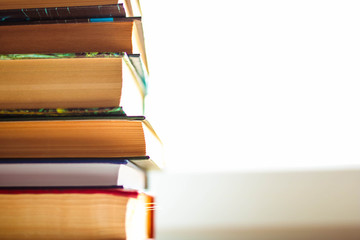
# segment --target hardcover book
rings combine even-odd
[[[23,118],[0,118],[0,158],[16,159],[21,158],[25,159],[38,158],[123,158],[132,157],[145,157],[149,156],[153,165],[147,167],[154,168],[163,168],[162,143],[148,121],[143,117],[111,116],[65,117],[50,117]]]
[[[146,77],[142,68],[141,61],[138,55],[133,55],[129,58],[127,54],[123,53],[83,53],[81,54],[71,53],[65,54],[18,54],[0,55],[0,109],[47,109],[66,108],[71,109],[78,108],[116,108],[121,106],[127,115],[143,115],[144,109],[144,100],[147,90]]]
[[[10,187],[33,186],[43,187],[56,186],[60,187],[69,186],[120,186],[127,189],[146,189],[146,176],[145,171],[141,169],[127,159],[123,158],[111,159],[89,159],[91,158],[75,159],[68,158],[66,159],[28,159],[25,161],[22,159],[0,159],[0,187]]]
[[[56,20],[64,19],[68,20],[73,19],[94,19],[91,21],[99,21],[99,18],[115,18],[126,17],[125,10],[123,4],[112,4],[110,5],[77,6],[63,7],[37,8],[8,9],[4,10],[0,10],[0,24],[4,25],[4,24],[16,22],[20,23],[29,21]]]
[[[152,208],[154,200],[150,195],[136,191],[131,191],[118,188],[95,187],[69,188],[21,188],[0,188],[0,239],[24,239],[24,235],[29,240],[51,239],[55,240],[66,239],[86,240],[93,239],[102,240],[112,239],[133,240],[153,238],[153,213]]]
[[[29,1],[23,0],[0,0],[0,10],[7,10],[11,12],[10,10],[23,10],[23,15],[27,14],[26,9],[36,9],[40,12],[43,11],[47,11],[53,8],[68,8],[72,9],[78,7],[83,7],[85,8],[93,6],[100,6],[118,5],[125,10],[120,10],[121,12],[125,11],[125,15],[128,17],[141,16],[142,14],[139,0],[54,0],[50,1],[46,0],[33,0]]]
[[[91,22],[87,19],[80,19],[69,22],[63,21],[62,23],[49,21],[41,21],[37,24],[29,24],[9,25],[0,26],[0,54],[30,54],[39,53],[43,54],[60,53],[105,52],[124,52],[128,54],[139,54],[147,72],[148,72],[148,66],[145,49],[144,37],[141,20],[140,18],[114,18],[110,21],[98,22]]]

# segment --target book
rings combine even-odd
[[[133,240],[153,238],[153,213],[152,208],[154,200],[152,196],[141,192],[125,190],[120,188],[93,187],[73,188],[27,188],[22,187],[18,188],[0,188],[0,239],[25,239],[32,240],[51,239],[55,240],[66,239],[82,240],[95,239],[99,240],[114,239]]]
[[[130,59],[126,53],[68,53],[66,54],[18,54],[0,55],[0,109],[51,109],[62,108],[66,109],[83,108],[115,108],[121,106],[123,110],[129,115],[143,115],[144,111],[144,100],[147,91],[146,78],[138,55],[133,55]]]
[[[85,8],[93,6],[103,6],[118,5],[119,8],[121,8],[120,12],[124,12],[127,17],[141,16],[142,14],[139,0],[76,0],[55,0],[51,1],[41,0],[34,0],[30,1],[20,0],[0,0],[0,11],[4,10],[4,12],[13,12],[10,10],[19,10],[24,14],[28,15],[27,9],[37,9],[37,10],[41,16],[43,11],[46,16],[52,14],[50,13],[46,14],[46,12],[53,8],[56,12],[55,8],[70,8],[70,12],[75,8],[80,7]],[[94,16],[93,11],[88,14],[90,18],[90,16]],[[53,15],[62,15],[57,13]]]
[[[127,189],[146,189],[146,176],[145,171],[141,169],[126,159],[69,159],[29,159],[25,161],[22,159],[0,159],[0,187],[40,186],[44,187],[53,186],[57,186],[61,187],[68,186],[120,186]]]
[[[0,26],[0,54],[8,54],[61,53],[104,52],[124,52],[128,54],[140,54],[140,57],[145,67],[146,72],[148,72],[148,66],[145,49],[143,29],[142,28],[141,18],[114,18],[109,22],[90,22],[86,19],[73,22],[65,22],[61,23],[48,21],[46,24],[43,20],[38,24],[23,24],[6,26]]]
[[[7,159],[5,158],[14,159],[21,158],[25,159],[38,158],[115,158],[140,157],[149,157],[151,161],[139,167],[156,168],[163,168],[162,147],[162,143],[148,121],[143,117],[131,117],[127,116],[121,117],[117,116],[113,117],[109,116],[69,117],[64,116],[51,118],[47,117],[27,118],[0,118],[0,158]],[[135,164],[142,164],[139,160]],[[152,162],[151,166],[145,166]]]
[[[65,7],[36,8],[9,9],[0,10],[0,24],[5,24],[15,22],[38,21],[45,20],[76,19],[89,18],[93,21],[99,21],[99,18],[127,17],[125,11],[123,4],[112,4],[110,5],[77,6]]]

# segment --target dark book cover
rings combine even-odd
[[[129,157],[107,158],[25,158],[27,159],[21,158],[0,158],[0,164],[25,164],[58,163],[65,163],[63,164],[80,163],[88,164],[95,163],[119,164],[126,164],[130,161],[139,160],[147,160],[150,158],[147,156],[141,156],[137,157]]]
[[[141,20],[141,17],[119,17],[115,16],[111,17],[108,16],[104,17],[97,17],[87,16],[89,17],[79,18],[69,18],[47,19],[38,20],[40,19],[34,19],[30,21],[0,21],[0,26],[15,25],[30,25],[47,24],[51,24],[72,23],[86,23],[107,22],[131,22],[134,20]]]
[[[85,6],[58,7],[42,8],[32,8],[14,9],[0,10],[0,23],[23,22],[37,21],[46,20],[77,19],[100,18],[119,18],[126,17],[126,15],[123,4],[113,4],[109,5]]]
[[[85,116],[77,115],[65,115],[61,116],[61,115],[56,116],[34,115],[30,116],[24,115],[20,116],[0,116],[0,122],[4,121],[8,122],[9,121],[41,121],[62,120],[120,120],[137,121],[141,121],[145,120],[145,116],[137,116],[115,115],[89,115]]]
[[[0,158],[0,164],[45,164],[54,163],[75,164],[79,164],[77,163],[84,164],[102,163],[109,164],[125,164],[130,161],[132,163],[136,166],[142,169],[147,170],[160,170],[156,163],[154,163],[152,159],[148,156],[134,156],[132,157],[127,157],[105,158]]]

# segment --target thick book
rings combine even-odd
[[[66,239],[87,240],[91,239],[104,240],[110,239],[131,240],[154,238],[153,223],[154,219],[153,208],[154,200],[152,196],[141,192],[125,190],[120,188],[102,188],[98,187],[68,188],[25,188],[0,188],[0,239],[24,239],[33,240],[50,239],[55,240]]]
[[[139,54],[148,73],[148,66],[147,62],[141,18],[114,18],[109,22],[90,22],[86,19],[73,22],[62,22],[62,23],[47,21],[49,22],[42,21],[38,24],[25,24],[0,26],[0,54],[13,54],[54,53],[70,53],[93,52],[124,52],[128,54]]]
[[[39,109],[46,108],[50,109],[63,108],[73,109],[74,108],[113,108],[121,106],[124,112],[129,115],[143,115],[144,109],[144,99],[147,91],[146,78],[142,66],[140,57],[136,55],[129,56],[124,53],[69,53],[65,54],[18,54],[0,55],[0,109]]]
[[[162,148],[162,144],[156,133],[147,120],[143,117],[130,117],[126,116],[122,117],[117,116],[113,117],[109,116],[69,117],[50,117],[9,118],[0,118],[0,158],[7,159],[55,158],[59,159],[66,158],[116,158],[139,157],[149,157],[153,164],[146,166],[149,162],[142,166],[142,161],[132,161],[141,167],[150,168],[163,168]]]
[[[0,159],[0,187],[43,186],[41,187],[56,186],[120,186],[127,189],[146,189],[146,176],[145,171],[141,169],[126,159],[88,159],[29,159],[25,162],[22,158],[17,160],[11,159]]]
[[[117,14],[121,11],[121,16],[133,17],[135,16],[137,17],[142,15],[141,10],[140,4],[139,0],[54,0],[50,1],[46,0],[33,0],[29,1],[23,0],[0,0],[0,12],[2,11],[10,13],[14,10],[21,13],[24,17],[29,17],[29,11],[33,11],[33,9],[38,12],[38,16],[48,17],[51,16],[57,16],[61,17],[63,14],[72,16],[72,11],[76,12],[79,7],[86,11],[89,11],[88,9],[92,9],[90,11],[94,11],[93,6],[111,6],[118,5],[119,11],[115,9],[111,10]],[[95,10],[97,12],[90,12],[89,14],[95,15],[104,11],[109,11],[105,9],[99,9],[99,11]],[[70,13],[56,11],[64,8],[69,8]],[[3,17],[9,17],[9,15],[4,16],[0,14],[2,18]],[[55,11],[53,15],[51,11]],[[113,12],[109,12],[113,14]],[[4,19],[5,21],[8,19]]]

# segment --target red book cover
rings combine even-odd
[[[45,187],[47,188],[41,187],[5,187],[0,189],[0,194],[108,194],[112,195],[129,197],[134,198],[138,197],[139,192],[134,190],[126,190],[120,187],[108,187],[110,188],[104,187]]]

